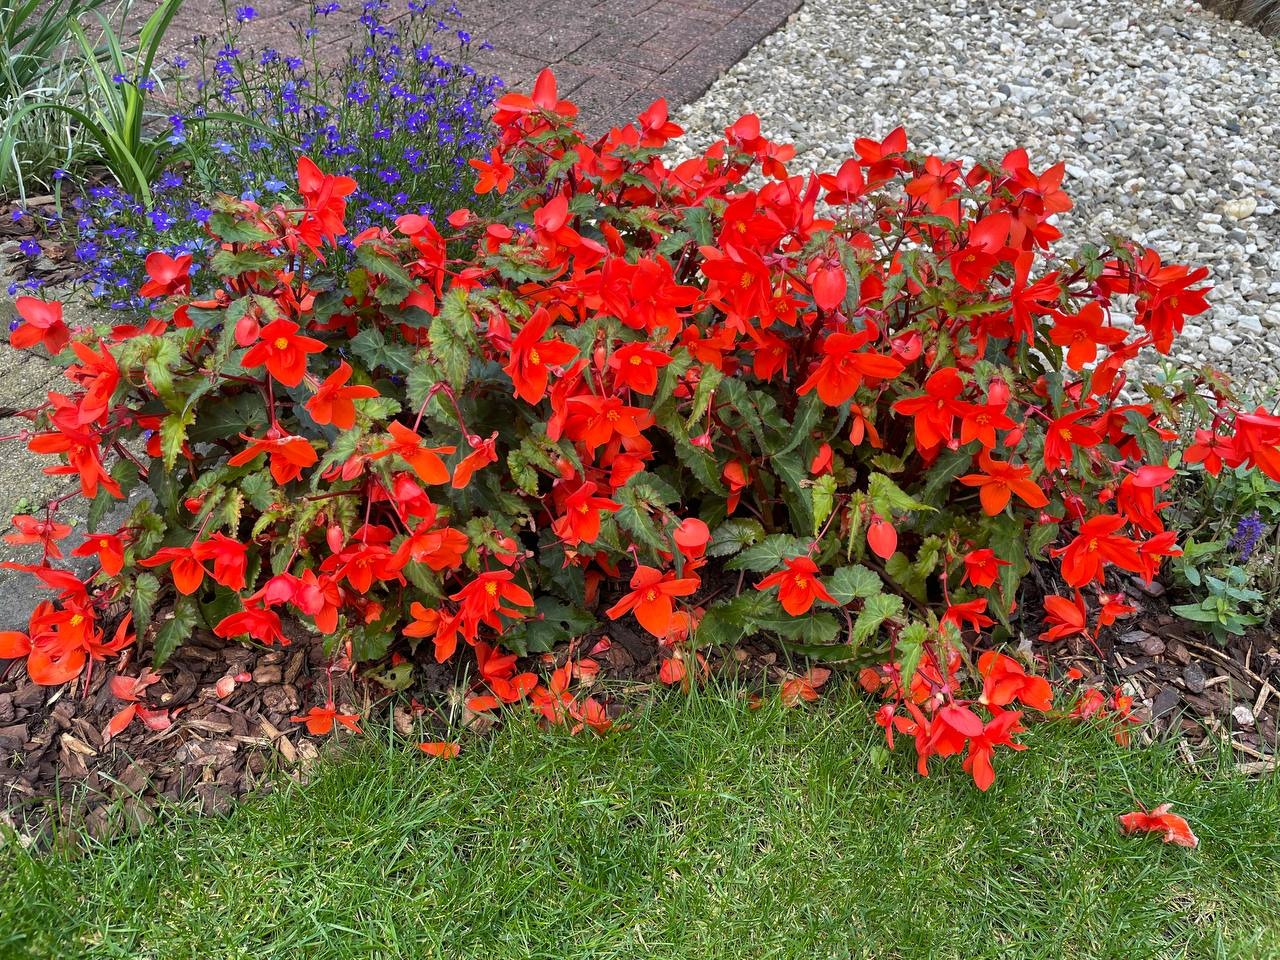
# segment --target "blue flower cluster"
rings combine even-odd
[[[1237,551],[1241,563],[1247,563],[1254,552],[1265,530],[1265,526],[1258,510],[1239,518],[1236,530],[1228,545]]]
[[[481,75],[465,62],[472,38],[457,26],[459,10],[438,0],[409,0],[407,10],[392,11],[387,0],[365,0],[357,10],[343,11],[338,2],[316,3],[307,22],[295,25],[295,49],[253,48],[240,37],[240,27],[258,16],[253,6],[236,6],[223,36],[202,39],[200,55],[174,64],[176,108],[165,121],[181,162],[154,185],[154,202],[150,210],[116,187],[95,186],[73,204],[64,221],[95,299],[114,308],[134,307],[147,252],[193,253],[198,267],[211,246],[204,225],[211,212],[203,205],[220,193],[269,205],[291,195],[297,158],[307,154],[325,171],[353,176],[361,187],[348,204],[349,236],[409,212],[437,215],[474,202],[468,159],[488,152],[488,111],[502,87],[499,79]]]

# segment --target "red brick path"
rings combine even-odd
[[[463,15],[459,25],[475,39],[472,62],[479,69],[498,74],[509,88],[527,89],[541,68],[551,66],[559,78],[561,96],[570,96],[581,106],[583,122],[594,132],[631,119],[657,97],[666,97],[673,108],[698,98],[715,79],[798,8],[803,0],[456,0]],[[244,31],[255,44],[282,43],[291,23],[305,18],[309,0],[227,0],[230,10],[249,2],[258,14]],[[196,33],[218,34],[224,17],[222,0],[187,0],[169,35],[177,47]],[[361,0],[343,0],[343,18],[357,13]],[[485,52],[474,48],[486,40],[495,48]]]
[[[462,0],[463,20],[495,46],[485,62],[509,85],[527,85],[542,67],[551,65],[560,80],[561,96],[570,96],[581,106],[583,119],[596,129],[629,120],[658,97],[665,97],[673,107],[693,101],[760,40],[776,29],[800,6],[800,0],[517,0],[505,4],[496,0]]]

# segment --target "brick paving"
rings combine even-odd
[[[550,65],[559,79],[561,96],[571,97],[581,106],[583,123],[594,133],[631,119],[658,97],[665,97],[673,108],[697,99],[721,73],[738,61],[752,46],[779,27],[801,4],[803,0],[456,0],[463,17],[458,25],[474,37],[472,63],[479,69],[499,75],[509,88],[527,89],[540,70]],[[275,44],[307,15],[309,0],[261,0],[253,3],[258,17],[243,28],[252,43]],[[198,34],[219,34],[224,16],[223,0],[187,0],[169,35],[179,42]],[[347,11],[332,16],[352,18],[359,0],[343,0]],[[479,50],[480,40],[492,44],[493,50]]]
[[[665,97],[673,107],[695,101],[721,73],[738,61],[750,48],[781,25],[800,6],[801,0],[595,0],[520,0],[504,3],[493,0],[464,0],[460,5],[468,28],[495,45],[482,62],[511,85],[526,86],[544,66],[551,66],[559,78],[561,94],[578,102],[585,122],[597,129],[630,120],[658,97]]]

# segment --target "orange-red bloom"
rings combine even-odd
[[[247,369],[265,365],[270,375],[284,386],[295,387],[299,385],[306,373],[307,355],[325,350],[324,342],[298,333],[299,325],[287,319],[277,319],[261,330],[261,339],[244,354],[242,365]]]
[[[509,363],[503,368],[512,379],[516,396],[531,404],[539,402],[546,393],[550,373],[549,368],[567,365],[577,356],[578,350],[571,345],[557,340],[542,340],[552,321],[551,315],[543,308],[539,308],[529,318],[520,332],[511,343]]]
[[[1014,494],[1030,507],[1039,508],[1048,505],[1048,500],[1041,488],[1031,478],[1031,466],[1017,465],[995,460],[984,450],[979,456],[978,461],[983,473],[963,475],[958,479],[962,484],[979,487],[979,498],[985,513],[993,517],[1002,512]]]
[[[807,612],[816,600],[834,604],[834,599],[819,578],[819,568],[808,555],[784,559],[784,569],[771,574],[757,584],[758,591],[777,587],[779,600],[784,610],[793,616],[799,616]]]
[[[369,399],[379,396],[377,389],[367,385],[345,386],[353,373],[350,365],[344,360],[335,371],[319,385],[315,393],[306,403],[306,409],[316,423],[324,425],[331,424],[339,429],[348,430],[355,425],[355,412],[354,401],[358,399]]]
[[[51,354],[57,354],[65,347],[70,338],[70,330],[63,320],[62,302],[56,301],[43,301],[31,296],[17,297],[15,304],[18,315],[24,322],[12,331],[10,343],[16,349],[26,349],[41,343]]]
[[[617,603],[605,612],[610,619],[617,619],[627,613],[633,613],[640,624],[656,637],[662,638],[668,633],[674,616],[673,598],[691,595],[697,590],[700,582],[697,577],[677,578],[672,570],[664,572],[641,563],[637,568],[630,582],[630,591]]]
[[[456,448],[452,446],[429,447],[424,445],[424,441],[411,429],[396,421],[392,421],[388,428],[392,441],[386,446],[370,455],[372,461],[394,454],[400,456],[414,471],[422,482],[429,485],[449,483],[449,472],[441,456],[454,453]]]
[[[148,254],[145,263],[148,280],[139,288],[139,295],[148,298],[167,296],[185,296],[191,292],[190,272],[193,260],[192,255],[183,255],[176,258],[159,251]]]

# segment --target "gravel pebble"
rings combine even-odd
[[[1259,388],[1280,383],[1280,46],[1248,27],[1216,17],[1180,0],[1138,0],[1120,7],[1106,0],[1079,0],[1068,8],[1007,0],[822,0],[808,4],[717,81],[700,100],[683,108],[679,118],[694,145],[706,144],[742,113],[756,112],[769,136],[798,145],[794,170],[834,169],[859,135],[881,137],[902,123],[914,148],[965,159],[997,159],[1014,146],[1025,146],[1039,166],[1067,163],[1067,189],[1077,206],[1062,218],[1063,248],[1119,234],[1156,248],[1165,259],[1210,266],[1214,309],[1189,323],[1189,334],[1175,344],[1174,358],[1185,365],[1210,363]]]

